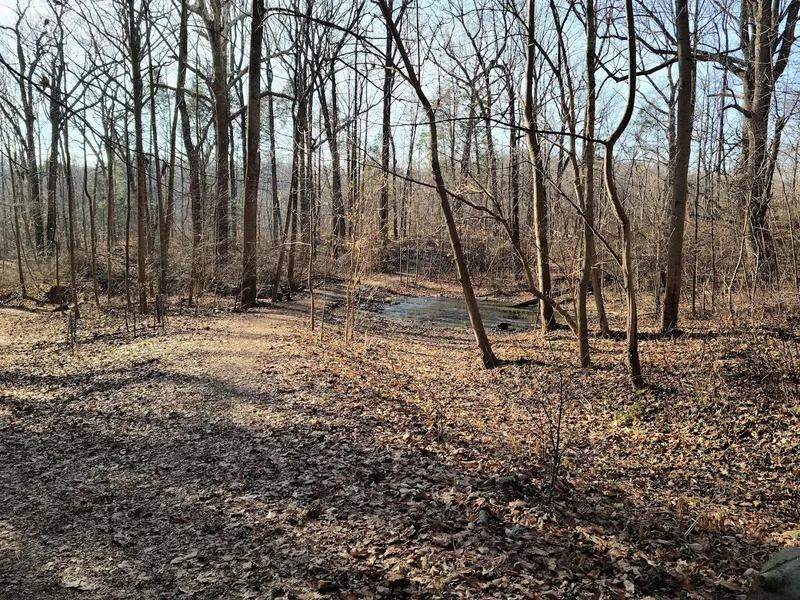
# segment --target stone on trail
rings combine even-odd
[[[780,551],[768,560],[754,582],[751,590],[746,600],[800,600],[800,547],[791,547]]]

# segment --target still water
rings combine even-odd
[[[465,302],[462,298],[438,297],[394,297],[391,303],[383,304],[382,311],[385,318],[392,320],[407,320],[445,327],[468,327],[470,324]],[[519,331],[533,327],[536,322],[538,311],[538,306],[515,308],[495,301],[479,300],[480,309],[484,324],[488,328],[502,330],[506,329]]]

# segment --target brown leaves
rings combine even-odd
[[[72,358],[42,340],[0,360],[5,377],[0,398],[2,504],[11,516],[1,531],[13,557],[0,565],[17,597],[31,596],[27,574],[77,590],[94,584],[98,595],[135,598],[167,594],[199,597],[358,598],[676,598],[733,599],[746,588],[745,570],[758,564],[766,543],[795,544],[800,540],[795,474],[800,468],[797,403],[766,396],[744,357],[754,347],[718,337],[704,345],[693,339],[643,343],[656,388],[630,396],[611,341],[597,340],[597,367],[589,372],[573,368],[571,341],[555,333],[546,348],[524,335],[504,335],[497,352],[536,360],[486,371],[476,367],[468,333],[404,329],[372,315],[363,318],[367,341],[344,349],[333,336],[322,343],[302,333],[303,319],[274,312],[214,320],[207,331],[192,320],[173,319],[169,336],[87,344]],[[568,416],[573,438],[563,464],[565,475],[552,503],[546,502],[541,444],[514,398],[544,393],[540,362],[561,373],[584,395]],[[786,393],[788,381],[783,375],[770,381],[770,389]],[[66,569],[82,556],[81,569]]]

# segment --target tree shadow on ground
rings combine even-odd
[[[660,528],[657,518],[623,491],[588,487],[567,482],[554,506],[544,505],[542,487],[535,479],[480,462],[482,450],[453,430],[446,444],[428,443],[424,413],[417,407],[380,393],[366,399],[334,395],[322,372],[305,382],[285,383],[254,373],[249,384],[218,377],[194,375],[156,360],[138,360],[121,367],[91,369],[75,374],[9,368],[0,375],[4,386],[0,406],[0,598],[232,598],[321,596],[326,597],[523,597],[525,591],[564,598],[601,598],[624,589],[623,576],[636,586],[637,594],[666,599],[681,596],[681,578],[668,567],[684,557],[670,529]],[[725,564],[713,546],[699,553],[699,559]],[[740,531],[722,530],[710,536],[742,536]],[[721,589],[716,598],[735,598]]]

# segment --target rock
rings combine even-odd
[[[527,533],[527,529],[520,524],[514,524],[510,527],[504,529],[505,536],[510,538],[515,539],[519,538],[523,536]]]
[[[793,547],[782,550],[770,558],[764,566],[760,574],[756,578],[746,600],[800,600],[800,547]]]
[[[484,526],[488,526],[491,521],[491,515],[488,511],[484,510],[480,510],[477,517],[475,522],[479,525]]]

